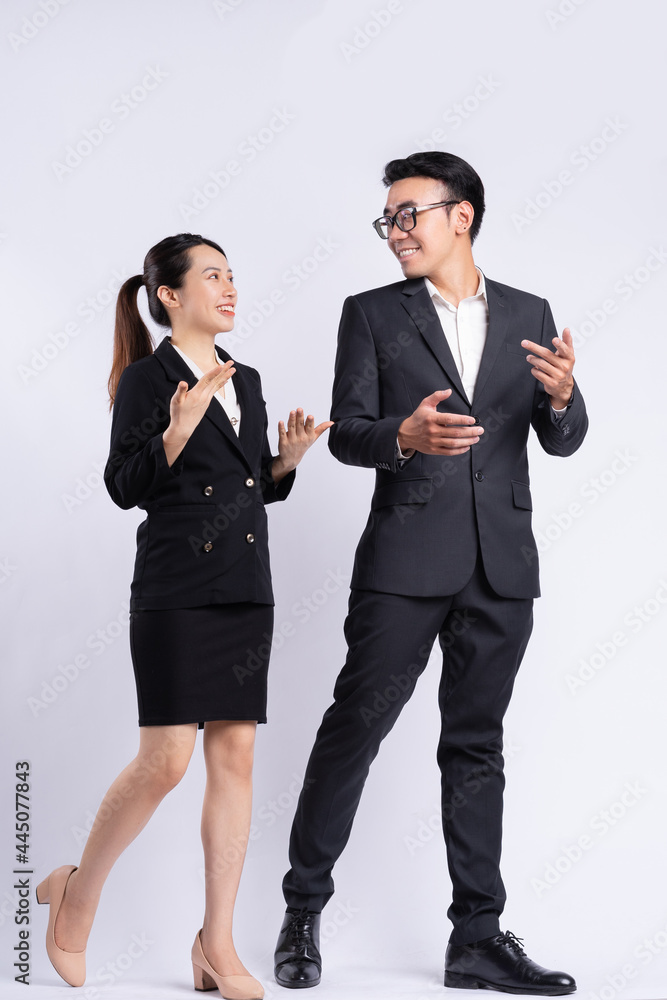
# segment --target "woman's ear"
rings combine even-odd
[[[180,304],[177,293],[166,285],[161,285],[157,290],[157,297],[167,309],[179,308]]]

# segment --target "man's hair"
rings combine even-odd
[[[445,190],[444,200],[468,201],[474,209],[474,216],[470,231],[471,245],[475,241],[481,225],[485,209],[484,188],[481,179],[474,169],[464,160],[452,154],[439,151],[416,152],[403,159],[395,159],[387,163],[384,169],[383,183],[387,187],[397,181],[412,177],[428,177],[441,182]],[[451,206],[447,206],[447,212],[451,211]]]

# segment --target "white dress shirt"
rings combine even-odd
[[[475,294],[460,301],[457,308],[445,300],[431,280],[425,277],[425,284],[433,303],[452,354],[469,402],[473,400],[474,390],[488,329],[489,315],[484,276],[479,268],[475,268],[480,280]]]
[[[426,288],[431,298],[458,371],[469,403],[473,401],[475,386],[488,331],[489,319],[488,302],[484,276],[480,269],[475,267],[480,280],[476,293],[460,301],[457,308],[446,300],[428,278],[424,279]],[[567,411],[566,407],[561,409],[552,408],[555,415],[560,418]],[[396,451],[399,461],[406,458],[397,442]]]
[[[241,415],[240,407],[238,402],[232,377],[226,383],[224,387],[214,394],[214,396],[222,406],[225,411],[236,434],[239,434]],[[205,374],[194,361],[187,356],[181,349],[172,342],[174,348],[197,377],[200,380]]]

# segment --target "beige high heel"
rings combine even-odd
[[[83,986],[86,978],[85,961],[85,951],[75,953],[62,950],[56,945],[54,931],[56,921],[69,878],[77,866],[66,865],[56,869],[36,887],[36,893],[38,904],[50,904],[48,925],[46,936],[46,947],[48,956],[53,966],[60,976],[70,985],[74,987]]]
[[[264,991],[260,982],[250,975],[220,976],[211,966],[204,955],[201,944],[201,929],[197,934],[191,951],[194,979],[194,989],[200,991],[209,991],[217,988],[225,1000],[263,1000]]]

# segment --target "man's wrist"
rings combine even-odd
[[[573,384],[569,392],[556,396],[549,396],[551,405],[554,410],[563,410],[569,405],[572,399],[574,388]]]
[[[407,418],[400,426],[397,433],[397,441],[398,447],[403,457],[406,458],[412,457],[415,451],[415,448],[410,446],[403,431],[403,427],[407,421]]]

